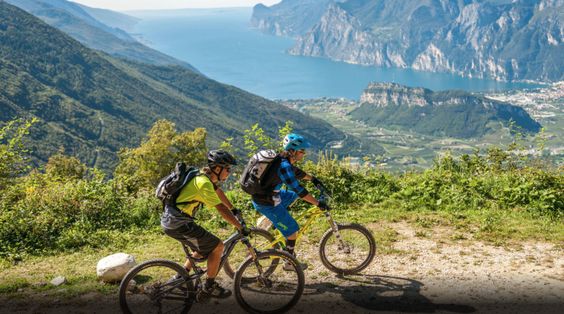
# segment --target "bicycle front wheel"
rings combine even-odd
[[[172,261],[161,259],[146,261],[131,269],[126,275],[121,282],[119,290],[119,295],[120,305],[122,312],[127,314],[148,313],[187,313],[195,300],[195,293],[192,281],[186,281],[188,274],[182,266]]]
[[[282,313],[291,309],[300,299],[304,289],[305,283],[305,277],[303,271],[294,257],[286,252],[277,250],[268,250],[258,254],[256,259],[250,257],[240,266],[235,275],[234,284],[234,291],[236,299],[240,306],[246,311],[250,313]],[[275,268],[271,267],[273,259],[282,262],[279,266]],[[253,277],[253,281],[248,279]]]
[[[225,272],[229,277],[233,279],[235,275],[235,272],[240,265],[250,256],[248,249],[245,244],[240,241],[234,245],[235,246],[226,259],[223,266]],[[252,246],[258,250],[261,251],[267,250],[273,248],[273,242],[275,238],[271,233],[265,230],[256,228],[251,228],[251,232],[248,238]]]
[[[337,237],[334,231],[330,228],[323,236],[320,243],[319,255],[323,265],[331,271],[340,275],[350,275],[355,274],[365,269],[372,261],[376,253],[376,242],[371,232],[363,226],[358,224],[339,224],[338,229],[339,237]]]

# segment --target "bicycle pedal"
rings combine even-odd
[[[196,302],[199,303],[208,303],[211,298],[208,294],[200,290],[196,294]]]

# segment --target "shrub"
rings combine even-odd
[[[206,131],[201,128],[196,129],[192,132],[177,133],[175,129],[174,123],[164,120],[158,120],[148,133],[146,140],[138,148],[126,149],[122,149],[119,154],[120,162],[116,168],[115,175],[120,185],[126,192],[135,192],[142,188],[153,188],[158,182],[158,180],[168,174],[174,167],[177,162],[182,161],[192,165],[201,165],[204,163],[207,150],[205,143]]]

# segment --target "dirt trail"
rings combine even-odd
[[[552,244],[533,242],[524,243],[521,248],[511,249],[494,246],[475,241],[451,242],[417,237],[414,229],[404,223],[396,223],[389,226],[399,233],[400,238],[392,247],[400,253],[387,255],[378,255],[374,262],[362,275],[339,278],[327,271],[320,263],[314,245],[303,251],[301,257],[309,263],[310,269],[306,270],[306,290],[299,304],[293,309],[292,313],[396,313],[400,312],[417,313],[561,313],[564,306],[564,255],[562,249]],[[0,300],[0,313],[119,313],[115,297],[91,293],[71,300]],[[194,306],[192,313],[241,313],[240,307],[231,299]]]

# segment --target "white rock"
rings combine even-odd
[[[105,282],[113,282],[121,280],[129,270],[135,266],[136,264],[134,257],[131,255],[123,253],[118,253],[102,258],[97,264],[97,275],[99,279]]]
[[[66,283],[66,278],[61,276],[59,276],[55,278],[51,281],[51,284],[54,286],[59,286]]]

